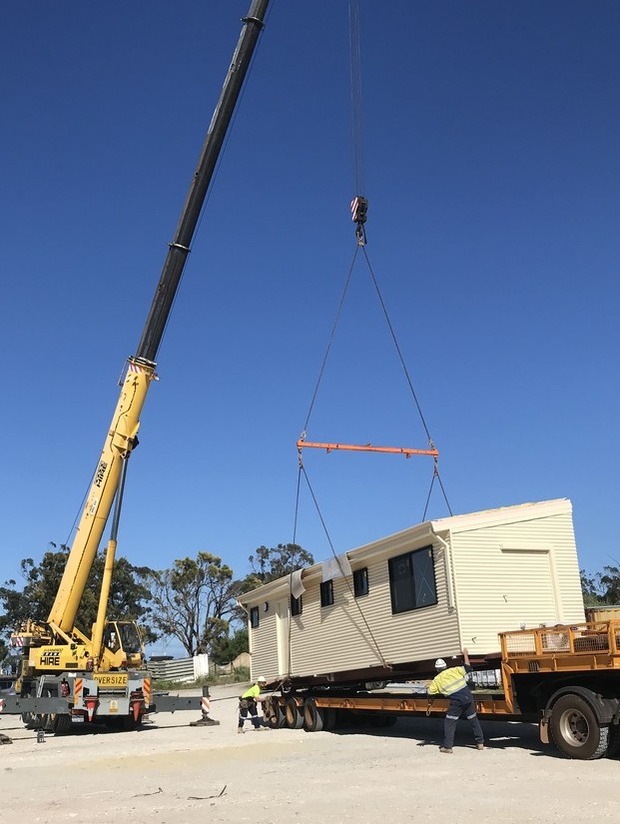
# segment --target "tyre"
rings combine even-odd
[[[552,741],[563,754],[570,758],[584,760],[589,760],[602,757],[607,752],[609,740],[609,726],[600,726],[594,711],[588,702],[579,695],[571,694],[561,695],[551,709],[550,728]]]
[[[332,730],[336,727],[337,721],[337,710],[331,707],[323,709],[323,730],[328,731]]]
[[[131,715],[125,715],[127,716],[113,717],[109,717],[105,718],[105,725],[109,728],[125,732],[136,731],[142,729],[142,717],[140,716],[137,720]]]
[[[29,713],[22,713],[21,718],[27,729],[34,730],[42,730],[46,732],[54,732],[55,715],[44,713]],[[42,697],[47,698],[56,696],[56,691],[48,688],[42,692]]]
[[[323,709],[318,707],[314,698],[310,697],[305,700],[303,713],[304,729],[309,732],[322,731],[324,727],[324,722],[325,714]]]
[[[291,697],[287,699],[285,707],[285,723],[287,728],[292,729],[301,729],[303,725],[304,721],[303,715],[297,703],[295,698]]]
[[[286,718],[285,711],[275,699],[266,702],[263,706],[263,713],[267,724],[270,728],[275,729],[281,728],[286,726]]]
[[[72,723],[71,716],[66,714],[59,714],[54,716],[53,731],[55,735],[61,735],[69,733],[72,729]]]

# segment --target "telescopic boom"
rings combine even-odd
[[[243,27],[211,121],[201,154],[177,228],[166,258],[152,304],[136,354],[128,359],[126,372],[121,384],[121,393],[68,558],[61,583],[48,619],[51,631],[69,640],[68,635],[73,629],[77,612],[120,482],[123,466],[137,442],[140,415],[149,386],[155,375],[155,360],[181,278],[201,211],[234,110],[262,28],[269,0],[253,0],[247,16],[243,20]]]

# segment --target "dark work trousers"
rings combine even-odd
[[[243,729],[244,721],[249,718],[255,728],[260,727],[260,722],[258,714],[257,702],[252,698],[245,699],[241,698],[239,705],[239,717],[238,728]]]
[[[458,720],[464,715],[472,726],[476,743],[480,744],[484,743],[484,739],[481,727],[476,712],[474,700],[470,689],[467,687],[449,696],[450,702],[444,724],[444,742],[443,746],[448,749],[452,749],[457,724]]]

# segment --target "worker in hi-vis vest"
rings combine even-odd
[[[462,650],[464,662],[462,666],[448,667],[444,659],[436,659],[435,668],[438,673],[428,686],[428,694],[432,698],[439,695],[447,697],[450,701],[444,724],[444,741],[440,749],[441,753],[451,754],[458,720],[464,715],[472,726],[477,750],[484,750],[484,739],[482,731],[477,715],[473,696],[467,682],[468,675],[472,670],[467,649]]]
[[[258,708],[257,704],[261,701],[261,691],[266,684],[266,678],[260,675],[249,689],[244,692],[239,701],[239,715],[237,733],[244,733],[244,720],[250,720],[255,730],[269,729],[262,725],[258,713]]]

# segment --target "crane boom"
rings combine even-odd
[[[136,354],[129,357],[119,398],[69,554],[61,582],[47,622],[53,633],[66,636],[73,630],[76,616],[97,551],[119,487],[123,465],[136,443],[141,413],[148,389],[155,376],[155,360],[181,278],[202,208],[232,116],[264,22],[269,0],[252,0],[248,14],[243,20],[243,27],[205,139],[200,157],[175,234],[168,251],[150,310]]]

